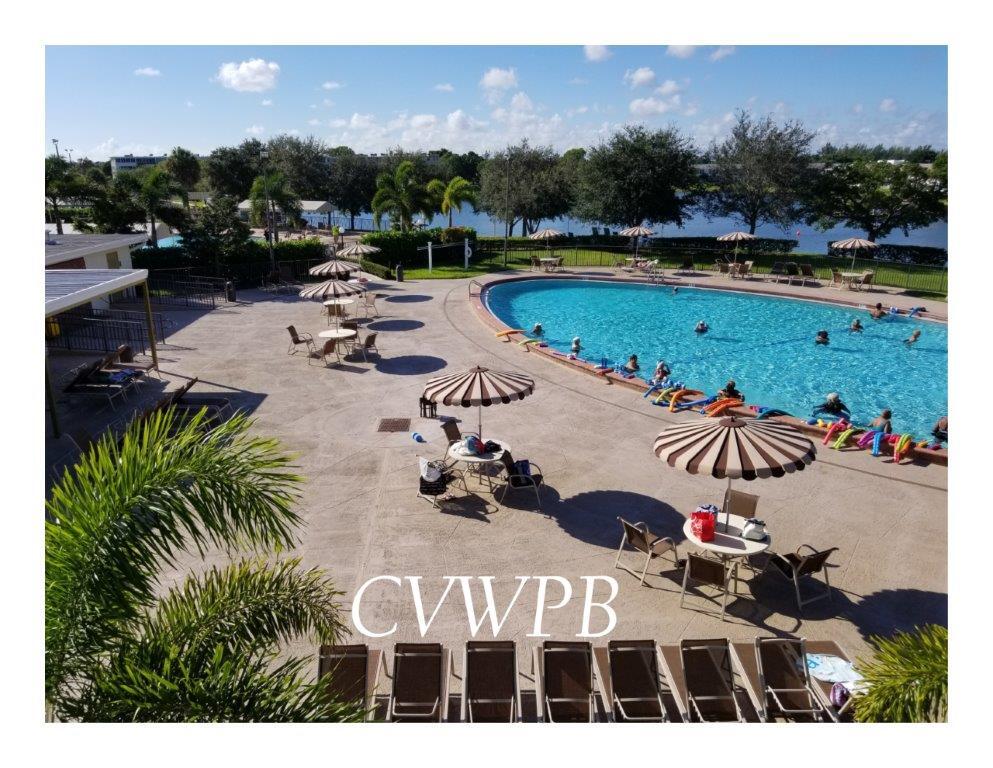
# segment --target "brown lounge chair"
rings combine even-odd
[[[538,721],[543,722],[557,723],[570,722],[594,722],[592,648],[590,642],[564,641],[551,641],[545,640],[540,648],[535,647],[532,658]]]
[[[463,668],[464,672],[461,714],[463,722],[519,722],[521,718],[521,698],[518,679],[518,665],[516,645],[513,641],[468,641],[465,647]]]
[[[145,376],[151,371],[155,370],[157,377],[162,378],[153,361],[142,362],[136,361],[132,348],[128,345],[124,344],[119,346],[114,354],[116,356],[104,368],[120,370],[127,369],[138,371]]]
[[[810,681],[822,704],[826,713],[833,721],[838,722],[852,719],[852,703],[857,697],[853,696],[841,707],[836,707],[831,702],[830,695],[833,684],[829,682],[821,681],[811,677]],[[834,655],[851,662],[850,658],[835,641],[805,641],[805,650],[807,654],[813,654]]]
[[[671,719],[680,720],[672,693],[660,672],[657,646],[653,640],[635,640],[631,641],[610,641],[606,647],[594,647],[594,661],[601,703],[610,720],[614,722],[666,722]]]
[[[721,638],[708,640],[682,640],[678,646],[661,646],[661,659],[666,677],[673,689],[684,720],[688,722],[745,722],[758,719],[753,710],[742,708],[742,694],[735,688],[733,664],[728,639]]]
[[[644,583],[648,568],[652,560],[661,556],[665,553],[671,551],[674,563],[677,569],[682,566],[678,556],[678,549],[673,539],[669,537],[657,537],[649,530],[644,522],[631,523],[618,516],[623,531],[622,538],[615,561],[615,568],[620,568],[635,576],[639,576],[636,571],[620,563],[621,556],[626,546],[630,546],[637,551],[645,555],[644,566],[640,574],[640,585]]]
[[[211,395],[197,394],[190,396],[189,392],[200,380],[195,376],[165,398],[163,398],[163,407],[174,405],[187,410],[197,410],[201,408],[207,408],[212,418],[218,421],[230,417],[232,410],[231,402],[228,398]]]
[[[473,432],[462,433],[457,421],[453,419],[447,419],[441,422],[441,427],[450,446],[461,441],[466,434],[479,435]]]
[[[817,283],[818,279],[812,265],[808,263],[806,264],[800,264],[800,277],[801,281],[804,286],[807,284],[808,280]]]
[[[784,555],[773,553],[769,555],[764,563],[757,562],[758,567],[754,569],[760,572],[768,571],[770,566],[783,576],[793,582],[798,607],[801,611],[805,605],[826,598],[831,599],[831,589],[827,571],[828,557],[839,548],[834,547],[820,552],[808,544],[802,544],[795,552]],[[816,583],[814,576],[822,572],[824,580],[824,590],[819,593],[805,599],[801,596],[800,581],[803,577],[809,577]],[[809,550],[808,554],[800,554],[803,549]]]
[[[430,643],[396,643],[394,657],[393,683],[387,710],[387,720],[394,722],[444,722],[448,716],[448,683],[451,672],[451,653],[440,644]]]
[[[343,703],[357,703],[362,706],[366,714],[364,719],[373,720],[375,712],[375,698],[380,672],[385,673],[384,653],[380,650],[369,650],[366,644],[354,645],[322,645],[319,651],[318,680],[327,679],[325,691],[330,698]]]
[[[821,722],[827,717],[811,682],[807,666],[805,644],[804,639],[771,637],[756,637],[754,643],[736,642],[731,644],[735,661],[742,674],[746,689],[762,721]]]
[[[782,277],[786,276],[786,262],[773,262],[767,279],[772,280],[778,283]]]

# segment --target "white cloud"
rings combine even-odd
[[[734,116],[733,112],[726,112],[723,116],[716,118],[704,121],[693,126],[692,133],[698,145],[704,146],[708,144],[712,141],[719,140],[728,134],[732,125],[734,120]]]
[[[327,90],[336,90],[342,88],[343,86],[340,82],[334,81],[325,81],[321,86],[322,89]]]
[[[692,57],[696,50],[696,46],[680,45],[669,45],[667,47],[666,54],[675,58],[686,59]]]
[[[259,103],[264,107],[268,107],[273,105],[273,101],[270,99],[264,99]]]
[[[613,55],[607,46],[599,45],[584,45],[584,55],[587,61],[596,62],[604,61],[608,59]]]
[[[323,106],[328,107],[332,107],[336,103],[332,100],[328,98],[324,98],[322,101]]]
[[[439,83],[433,86],[434,90],[442,92],[452,92],[455,90],[453,85],[449,83]]]
[[[583,78],[578,77],[574,77],[568,81],[569,84],[577,86],[582,85],[586,85],[589,81]]]
[[[641,117],[662,114],[673,110],[679,107],[681,102],[681,98],[679,94],[675,94],[668,99],[660,99],[653,97],[641,98],[631,101],[629,105],[629,110],[633,115]]]
[[[879,105],[879,111],[884,112],[890,112],[895,111],[897,105],[896,101],[892,98],[883,98]]]
[[[308,125],[312,126],[316,126],[320,125],[321,121],[316,118],[312,118],[307,121]]]
[[[137,76],[146,77],[157,77],[161,76],[161,72],[157,69],[152,67],[143,67],[134,70],[133,74]]]
[[[265,131],[264,126],[253,124],[245,129],[245,133],[257,136],[263,134]]]
[[[85,155],[94,160],[105,160],[112,156],[131,154],[136,155],[160,155],[165,153],[162,147],[158,145],[149,145],[138,143],[132,143],[120,144],[113,136],[91,148]]]
[[[353,113],[353,114],[349,122],[349,126],[354,129],[369,128],[373,123],[375,117],[371,114],[365,114]]]
[[[682,89],[680,87],[674,80],[668,79],[659,86],[654,92],[662,96],[670,96],[677,93]]]
[[[275,62],[268,62],[260,58],[236,63],[230,62],[221,64],[216,77],[223,87],[242,92],[263,92],[276,87],[280,66]]]
[[[418,114],[410,117],[410,126],[416,129],[428,128],[434,126],[437,122],[436,116],[432,114]]]
[[[852,108],[853,113],[857,114],[861,114],[864,108],[862,103],[856,103]]]
[[[529,112],[533,111],[533,103],[526,93],[522,92],[517,92],[512,98],[510,103],[511,109],[520,112]]]
[[[497,67],[493,67],[486,71],[480,81],[480,86],[487,90],[506,90],[517,86],[518,82],[515,69],[514,68],[502,69]]]
[[[650,85],[655,79],[655,73],[650,67],[640,67],[634,70],[628,69],[623,76],[623,82],[627,83],[632,89],[643,86]]]
[[[736,46],[719,46],[709,55],[709,59],[714,62],[719,61],[729,56],[733,55],[736,51]]]
[[[194,107],[194,103],[190,100],[186,100],[185,105],[188,108],[192,108]]]
[[[348,121],[340,118],[339,118],[329,120],[329,126],[333,128],[342,128],[348,125]]]

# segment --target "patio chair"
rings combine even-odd
[[[691,273],[695,272],[695,266],[694,261],[692,257],[683,257],[681,265],[678,271],[681,274]]]
[[[607,647],[594,647],[594,663],[601,703],[610,720],[617,722],[665,722],[670,719],[664,696],[671,696],[668,686],[664,687],[658,660],[657,646],[653,640],[641,640],[627,641],[609,641]]]
[[[875,272],[871,271],[864,271],[861,276],[852,280],[851,286],[857,290],[861,290],[869,288],[872,286]]]
[[[375,712],[375,698],[380,672],[385,673],[384,653],[380,650],[371,650],[363,643],[353,645],[322,645],[319,650],[318,671],[318,680],[327,680],[323,691],[330,699],[343,703],[358,703],[365,712],[365,720],[373,720]]]
[[[552,271],[557,271],[562,269],[564,265],[564,256],[556,257],[554,262],[552,265]]]
[[[745,642],[735,642],[730,645],[747,690],[762,721],[816,722],[825,719],[824,709],[811,683],[806,658],[804,639],[774,637],[756,637],[753,643]]]
[[[683,607],[687,589],[693,581],[693,586],[709,586],[717,588],[722,595],[722,599],[720,616],[722,621],[724,620],[729,589],[730,573],[724,562],[690,552],[687,558],[682,585],[680,601],[680,607]]]
[[[725,493],[721,513],[718,517],[718,523],[722,525],[720,520],[727,512],[748,519],[755,516],[759,499],[757,495],[751,494],[733,489],[728,488]]]
[[[720,274],[727,276],[730,276],[731,267],[732,265],[728,262],[727,262],[722,259],[720,259],[714,262],[714,270]]]
[[[386,717],[390,722],[444,722],[448,715],[448,684],[451,671],[451,654],[439,643],[397,643],[394,650],[393,681]]]
[[[370,311],[374,313],[377,318],[380,314],[376,303],[376,299],[385,297],[385,294],[369,293],[367,290],[362,296],[360,307],[363,311],[363,315],[368,318],[370,315]]]
[[[747,260],[739,264],[737,272],[734,276],[743,279],[751,279],[755,274],[752,270],[755,261]]]
[[[418,497],[431,501],[432,507],[439,508],[438,499],[448,493],[448,486],[454,482],[458,481],[462,483],[464,490],[468,493],[464,472],[453,465],[446,463],[446,459],[431,460],[418,455],[419,476]]]
[[[540,722],[558,723],[569,722],[594,722],[592,646],[590,642],[574,641],[555,641],[545,640],[541,647],[533,649],[532,670],[535,682],[535,692],[538,718]]]
[[[844,289],[846,285],[845,279],[839,270],[835,268],[831,268],[832,277],[830,287],[836,289]]]
[[[381,355],[376,343],[378,333],[374,332],[366,335],[361,341],[356,343],[353,347],[353,350],[356,349],[362,353],[364,361],[368,362],[368,352],[374,352],[377,356]]]
[[[316,360],[321,360],[326,368],[330,365],[329,358],[333,356],[335,364],[340,364],[341,358],[338,348],[339,340],[333,339],[326,339],[319,352],[311,356],[308,360],[308,364],[312,364]]]
[[[813,689],[819,699],[824,711],[832,721],[838,722],[852,719],[852,705],[856,698],[852,696],[840,707],[834,705],[831,701],[831,691],[833,683],[819,680],[811,675],[810,680]],[[804,642],[806,654],[819,654],[836,656],[846,661],[853,661],[835,641],[824,641],[808,640]]]
[[[461,697],[461,719],[465,722],[519,722],[521,718],[521,702],[516,645],[514,641],[468,641],[465,646],[463,665],[463,693]]]
[[[800,279],[803,285],[807,284],[808,280],[817,283],[818,279],[813,267],[811,263],[799,264],[800,270]]]
[[[462,433],[458,423],[456,420],[450,418],[440,423],[448,443],[448,447],[463,440],[465,435],[469,434],[479,436],[476,432],[472,432]]]
[[[308,354],[312,356],[317,354],[317,350],[314,343],[313,336],[309,333],[298,333],[295,326],[291,325],[287,327],[291,340],[288,349],[287,354],[296,354],[298,347],[302,345],[306,347]]]
[[[501,460],[507,477],[502,496],[498,499],[498,503],[502,504],[508,492],[512,488],[518,489],[532,487],[536,495],[538,511],[541,510],[540,488],[543,482],[543,475],[539,466],[530,460],[524,460],[520,462],[515,461],[509,451],[504,450]],[[522,471],[526,463],[528,471]]]
[[[746,722],[745,717],[735,692],[734,673],[729,642],[726,638],[703,640],[682,640],[679,646],[681,663],[685,686],[685,698],[688,720],[692,722]]]
[[[773,280],[778,283],[781,277],[786,276],[786,262],[774,262],[768,274],[768,279]]]
[[[542,266],[541,261],[539,256],[532,254],[530,257],[530,271],[542,271]]]
[[[665,553],[671,551],[674,563],[678,569],[681,565],[678,555],[678,549],[673,539],[669,537],[658,537],[651,533],[644,522],[631,523],[618,516],[623,531],[622,538],[615,561],[615,568],[620,568],[635,576],[639,576],[638,572],[620,563],[621,556],[626,546],[630,546],[637,551],[645,555],[644,566],[640,574],[640,585],[644,583],[648,568],[652,560],[660,557]]]
[[[831,589],[827,569],[828,559],[833,552],[838,550],[837,546],[820,552],[808,544],[804,544],[797,548],[796,552],[783,555],[772,553],[760,570],[765,573],[771,566],[780,574],[793,582],[798,608],[802,611],[804,606],[825,598],[831,599]],[[822,572],[824,580],[824,590],[811,597],[805,599],[801,597],[800,582],[802,578],[809,577],[812,582],[818,582],[813,576]],[[803,549],[810,550],[806,555],[800,555]]]
[[[341,328],[355,331],[355,336],[349,339],[342,339],[342,344],[350,351],[354,350],[359,341],[358,335],[359,329],[358,320],[342,320],[339,327]]]
[[[801,279],[801,273],[798,264],[794,262],[789,262],[785,264],[786,269],[785,276],[788,283],[792,285],[795,279]]]

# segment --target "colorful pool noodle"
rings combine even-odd
[[[792,415],[780,409],[772,408],[763,408],[756,417],[756,420],[761,420],[773,416],[790,416]]]
[[[857,444],[859,448],[865,448],[871,444],[872,444],[876,436],[879,432],[874,430],[870,430],[862,434],[858,439]]]
[[[669,399],[669,405],[668,407],[670,412],[675,412],[678,406],[680,398],[685,395],[689,395],[694,397],[698,397],[704,394],[702,391],[685,388],[681,388],[672,393]]]
[[[885,433],[880,431],[875,434],[872,443],[872,455],[878,457],[881,452],[881,445],[885,437]]]
[[[692,402],[682,403],[676,406],[676,411],[681,411],[711,404],[717,399],[716,396],[712,396],[704,398]]]
[[[854,427],[849,426],[841,432],[839,437],[834,443],[832,447],[836,450],[840,450],[845,445],[852,434],[856,431]]]
[[[728,409],[742,405],[743,401],[739,399],[731,399],[725,398],[725,399],[717,402],[707,407],[707,415],[713,417],[721,415]]]
[[[835,433],[849,427],[848,423],[843,420],[840,420],[830,425],[822,441],[822,445],[827,445]]]

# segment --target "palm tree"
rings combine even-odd
[[[182,147],[175,147],[172,152],[165,160],[165,167],[177,182],[182,185],[187,193],[187,197],[184,202],[188,213],[189,209],[189,193],[193,192],[201,177],[201,171],[200,160],[190,151]]]
[[[432,197],[427,188],[419,182],[413,162],[406,160],[399,163],[393,172],[384,172],[377,176],[375,193],[372,200],[372,208],[377,229],[384,214],[389,215],[392,221],[399,224],[401,231],[409,231],[414,214],[433,215]]]
[[[145,213],[150,225],[152,245],[158,247],[156,226],[158,218],[167,217],[176,211],[173,200],[178,197],[185,205],[188,198],[185,188],[173,178],[171,174],[162,167],[154,166],[149,169],[120,174],[117,180],[128,192],[135,202]]]
[[[209,430],[204,411],[183,422],[171,409],[131,426],[120,442],[107,435],[60,478],[46,506],[45,682],[47,703],[51,719],[86,721],[328,721],[357,718],[356,707],[330,701],[304,672],[311,660],[279,653],[294,638],[306,634],[318,642],[335,642],[342,634],[337,590],[320,569],[303,570],[295,558],[266,563],[260,552],[294,545],[299,517],[293,509],[300,482],[275,440],[248,435],[249,421],[241,414]],[[161,569],[175,566],[186,551],[202,554],[208,549],[254,551],[256,555],[192,576],[160,596]]]
[[[441,213],[448,216],[448,227],[453,228],[453,211],[461,211],[462,206],[467,203],[475,205],[477,201],[476,191],[472,183],[460,176],[455,176],[446,185],[441,179],[434,179],[428,185],[428,190],[436,202],[437,208]]]
[[[262,220],[268,228],[270,221],[274,242],[278,243],[277,211],[281,211],[286,221],[294,219],[299,215],[301,209],[300,198],[291,187],[287,178],[280,170],[270,170],[254,180],[249,195],[252,208],[252,216],[257,221]],[[268,199],[269,210],[265,208]]]
[[[45,158],[45,196],[52,209],[52,213],[59,236],[63,234],[63,225],[60,207],[61,203],[68,198],[79,196],[83,192],[84,182],[74,171],[70,163],[57,155],[53,154]]]
[[[877,650],[872,661],[860,663],[859,669],[868,687],[855,701],[855,718],[861,722],[944,722],[947,718],[948,694],[948,630],[944,626],[928,625],[909,633],[900,632],[888,639],[874,637],[870,640]]]

